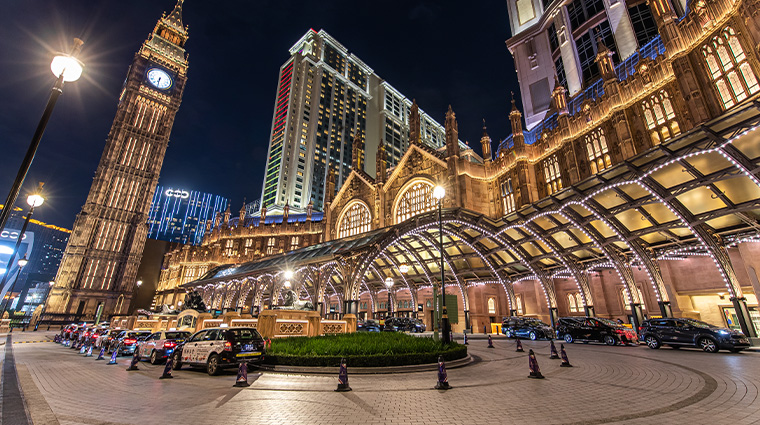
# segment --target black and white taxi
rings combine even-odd
[[[168,330],[170,331],[161,331],[153,333],[142,341],[138,343],[138,348],[140,359],[149,359],[150,363],[155,365],[169,358],[178,344],[185,341],[190,335],[190,332],[184,331]]]
[[[225,368],[238,367],[239,363],[244,362],[254,365],[261,364],[265,355],[265,341],[256,329],[247,327],[221,327],[200,330],[187,339],[185,343],[178,345],[173,354],[173,369],[178,370],[184,365],[195,367],[204,367],[209,375],[217,375]]]

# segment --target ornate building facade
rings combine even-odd
[[[326,198],[325,243],[239,265],[223,266],[183,286],[199,290],[210,304],[243,308],[276,304],[286,276],[294,281],[301,296],[310,298],[323,314],[383,315],[388,313],[422,316],[431,326],[438,292],[443,286],[453,330],[480,329],[509,315],[530,315],[552,322],[559,316],[588,314],[621,319],[636,326],[647,316],[688,316],[740,330],[754,338],[760,325],[758,308],[760,253],[760,148],[758,94],[760,23],[757,0],[693,0],[675,9],[669,0],[651,0],[651,15],[658,34],[641,46],[616,56],[600,35],[593,43],[597,79],[587,78],[572,96],[555,75],[545,111],[532,110],[531,129],[524,129],[521,111],[513,104],[509,117],[513,133],[495,145],[483,128],[482,158],[457,144],[458,126],[452,109],[445,114],[445,147],[435,150],[420,143],[418,130],[410,133],[409,147],[396,166],[388,167],[384,143],[376,151],[376,177],[369,176],[360,166],[364,145],[359,138],[353,145],[354,166],[335,196]],[[579,7],[589,25],[613,20],[625,1],[596,5],[516,0],[522,11],[547,9],[567,17],[569,7]],[[508,46],[523,46],[522,34],[542,33],[552,12],[525,21]],[[446,190],[439,216],[432,189],[440,184]],[[538,61],[538,66],[556,75],[554,64]],[[335,175],[329,173],[327,194],[335,187]],[[414,109],[409,128],[418,128]],[[576,49],[580,39],[564,39]],[[530,96],[530,87],[522,89],[523,99]]]
[[[188,38],[187,30],[182,21],[182,6],[183,0],[179,0],[172,12],[161,17],[149,37],[140,48],[131,64],[120,96],[115,118],[85,204],[76,219],[47,307],[48,313],[69,313],[88,318],[106,317],[128,311],[137,278],[137,273],[148,231],[147,223],[151,197],[156,187],[176,113],[180,105],[186,82],[188,65],[184,45]]]

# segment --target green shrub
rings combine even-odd
[[[436,363],[439,355],[448,361],[467,357],[467,347],[454,343],[444,346],[431,338],[414,337],[401,333],[378,333],[362,332],[318,337],[295,337],[273,340],[264,362],[268,364],[300,366],[339,366],[341,358],[345,358],[350,367],[370,367],[393,366]]]

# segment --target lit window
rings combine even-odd
[[[548,194],[552,194],[562,189],[562,182],[558,163],[556,155],[552,155],[551,157],[547,158],[543,165],[545,178],[547,189]]]
[[[516,303],[515,309],[517,314],[519,315],[523,315],[523,311],[522,296],[520,295],[516,295],[515,298],[515,305]]]
[[[291,239],[291,245],[290,249],[291,251],[295,250],[299,248],[299,244],[300,238],[299,236],[292,236]]]
[[[597,128],[585,137],[586,147],[591,170],[592,174],[595,174],[611,166],[611,160],[603,130],[601,128]]]
[[[491,297],[488,300],[488,313],[491,314],[495,314],[496,312],[495,302],[495,298]]]
[[[436,200],[432,197],[433,187],[432,183],[425,181],[420,181],[413,184],[401,195],[397,205],[396,214],[396,223],[400,223],[410,218],[428,211],[433,210],[436,206]]]
[[[569,309],[570,312],[582,312],[584,304],[582,299],[580,293],[567,293],[567,297]]]
[[[631,300],[628,291],[626,287],[621,287],[620,292],[621,300],[624,306],[625,310],[631,311]],[[643,294],[640,288],[636,288],[639,298],[641,301],[641,309],[646,311]]]
[[[653,145],[656,145],[667,140],[672,137],[680,134],[680,128],[675,118],[675,113],[668,92],[664,90],[659,91],[643,101],[641,105],[647,127],[650,131],[650,135]]]
[[[370,230],[371,216],[370,211],[366,204],[359,202],[355,202],[344,212],[339,220],[338,227],[338,238],[343,238],[367,232]]]
[[[505,215],[514,212],[516,209],[513,186],[512,185],[511,178],[509,178],[501,184],[501,195],[504,213]]]
[[[267,255],[271,255],[274,254],[276,239],[277,238],[272,237],[268,239],[267,243],[267,247],[266,251]]]
[[[747,57],[733,28],[727,26],[722,32],[711,39],[709,43],[703,46],[702,52],[709,69],[710,76],[716,87],[724,109],[728,108],[743,100],[760,90],[760,86],[750,65]]]

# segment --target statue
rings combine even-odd
[[[194,290],[186,295],[185,300],[182,307],[184,311],[186,309],[191,309],[195,310],[199,312],[203,312],[207,311],[206,305],[201,296],[198,292]]]
[[[285,304],[278,309],[287,310],[314,310],[313,304],[309,301],[305,301],[299,300],[296,294],[293,290],[289,290],[285,295]]]

